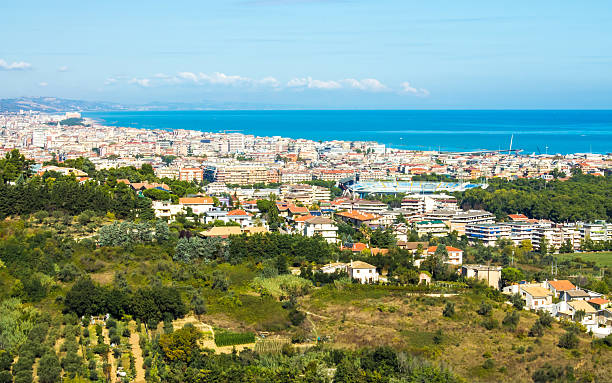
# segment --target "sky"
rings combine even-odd
[[[131,104],[158,103],[232,104],[258,107],[408,109],[606,109],[612,108],[612,7],[609,0],[420,1],[406,0],[179,0],[167,1],[115,0],[95,1],[71,0],[23,0],[2,2],[0,9],[0,98],[47,96]]]

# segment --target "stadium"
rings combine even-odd
[[[352,195],[362,197],[369,194],[396,194],[400,193],[407,194],[430,194],[438,192],[460,192],[475,188],[486,188],[489,184],[479,184],[467,182],[443,182],[421,181],[396,181],[392,180],[382,181],[360,181],[356,182],[351,180],[342,184],[343,189]]]

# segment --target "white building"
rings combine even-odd
[[[376,283],[379,279],[379,275],[376,269],[376,267],[365,262],[359,261],[351,261],[347,266],[347,271],[350,277],[357,280],[363,284],[372,283]]]
[[[339,241],[337,234],[338,229],[334,221],[330,219],[322,217],[314,217],[304,222],[304,235],[310,237],[317,235],[321,236],[329,243],[338,243]]]
[[[214,203],[212,197],[187,197],[179,199],[179,203],[183,208],[184,211],[187,211],[187,208],[191,208],[193,213],[197,215],[203,214],[213,209]]]
[[[156,218],[164,219],[170,222],[174,221],[177,214],[181,214],[183,211],[183,206],[177,204],[173,204],[169,201],[152,201],[152,208],[154,211]]]

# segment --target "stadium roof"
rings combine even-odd
[[[396,181],[391,180],[387,181],[361,181],[351,184],[346,185],[347,189],[352,192],[360,194],[379,193],[391,194],[402,193],[432,193],[441,191],[456,192],[480,187],[485,188],[489,185],[485,184],[480,184],[456,182],[441,182],[419,181]]]

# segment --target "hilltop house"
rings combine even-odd
[[[554,280],[552,281],[547,281],[547,285],[548,289],[550,289],[554,296],[558,298],[561,292],[562,292],[570,290],[574,290],[577,288],[568,280]]]
[[[446,250],[448,254],[448,258],[445,263],[458,266],[462,265],[463,255],[463,250],[450,246],[446,246]],[[437,250],[438,246],[432,246],[427,249],[427,256],[433,256]]]
[[[553,294],[548,290],[542,287],[534,286],[520,286],[519,290],[521,295],[526,302],[526,309],[541,309],[547,306],[552,304],[552,298]]]
[[[362,284],[371,283],[376,283],[379,279],[379,275],[376,269],[376,267],[365,262],[359,261],[351,261],[347,266],[347,271],[350,277],[357,280]]]

